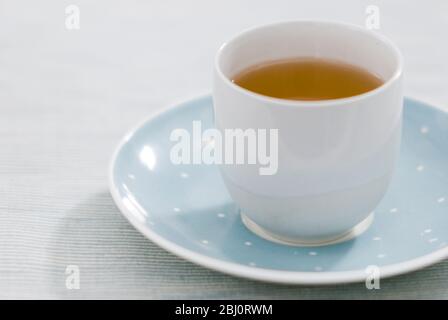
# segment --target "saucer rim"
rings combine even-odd
[[[108,167],[108,182],[109,190],[114,201],[121,213],[130,223],[136,229],[151,241],[167,251],[185,260],[207,268],[237,277],[266,282],[281,284],[312,285],[326,285],[361,282],[366,281],[367,274],[364,268],[347,271],[298,271],[278,270],[244,265],[215,258],[185,248],[159,235],[145,224],[136,219],[128,209],[122,203],[119,192],[114,180],[114,170],[117,157],[124,146],[134,135],[138,131],[147,124],[162,115],[174,111],[183,106],[193,104],[199,104],[206,100],[211,100],[211,94],[204,94],[176,103],[172,103],[167,107],[152,113],[146,118],[126,133],[115,148]],[[448,258],[448,246],[425,255],[409,260],[380,267],[380,274],[382,279],[422,269]],[[438,112],[448,113],[447,111],[418,99],[407,96],[403,100],[419,104]]]

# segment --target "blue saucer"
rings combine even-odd
[[[175,144],[168,139],[173,129],[184,128],[191,131],[193,120],[201,120],[203,130],[213,126],[212,98],[208,96],[181,104],[151,118],[125,137],[115,152],[110,167],[110,190],[117,205],[129,221],[148,238],[167,250],[183,258],[212,269],[238,276],[265,281],[296,284],[322,284],[364,281],[366,277],[366,268],[371,265],[378,266],[382,278],[411,271],[430,265],[448,256],[448,114],[415,100],[405,99],[403,139],[400,158],[394,178],[388,192],[375,211],[375,218],[370,228],[355,240],[324,247],[295,247],[276,244],[260,238],[245,228],[239,216],[237,208],[228,195],[216,165],[174,165],[170,160],[170,148]]]

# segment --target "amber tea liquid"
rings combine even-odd
[[[384,81],[377,76],[359,67],[349,64],[333,60],[317,58],[295,58],[261,63],[250,67],[244,70],[233,77],[232,81],[238,85],[248,90],[267,96],[285,99],[310,101],[311,100],[323,100],[343,98],[354,96],[368,92],[382,85]]]

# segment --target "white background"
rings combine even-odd
[[[0,5],[0,298],[341,298],[448,298],[448,262],[419,272],[383,281],[378,292],[367,291],[363,284],[334,287],[312,288],[278,286],[242,280],[219,274],[185,262],[158,248],[133,229],[114,207],[107,188],[107,163],[117,142],[126,131],[151,113],[172,103],[209,92],[214,54],[222,42],[244,29],[255,25],[293,19],[330,19],[364,25],[367,5],[377,5],[380,10],[380,31],[396,42],[403,52],[405,63],[405,94],[448,110],[448,1],[383,1],[267,1],[263,0],[189,1],[55,1],[1,0]],[[78,265],[81,272],[80,290],[67,290],[65,286],[65,267],[72,264]],[[67,30],[65,26],[65,7],[75,3],[80,9],[80,30]]]

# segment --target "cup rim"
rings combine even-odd
[[[395,83],[401,76],[403,72],[403,58],[399,49],[390,39],[383,35],[363,27],[359,25],[343,22],[328,20],[290,20],[259,25],[248,28],[237,34],[221,45],[215,56],[215,72],[225,84],[244,95],[258,100],[264,102],[268,102],[289,107],[297,107],[302,108],[313,107],[311,108],[342,105],[358,101],[378,94],[383,92]],[[394,73],[385,82],[378,87],[374,89],[358,95],[342,98],[319,100],[294,100],[272,97],[253,92],[238,85],[233,82],[222,72],[220,64],[221,58],[223,53],[229,45],[236,41],[240,38],[250,33],[277,26],[289,24],[316,24],[343,27],[349,30],[360,32],[379,41],[388,47],[394,56],[397,62]]]

